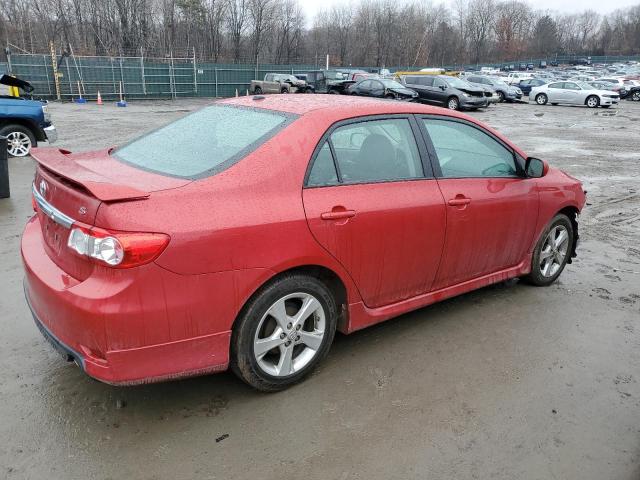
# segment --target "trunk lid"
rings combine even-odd
[[[102,203],[134,201],[143,201],[156,191],[177,188],[188,184],[191,180],[166,177],[137,169],[121,162],[110,156],[110,149],[93,152],[74,154],[66,150],[51,148],[35,148],[31,154],[38,164],[33,186],[33,193],[42,230],[44,248],[50,258],[69,275],[81,281],[87,278],[93,270],[94,264],[87,259],[76,254],[66,245],[73,222],[94,226],[97,213]],[[110,225],[96,225],[108,229]]]

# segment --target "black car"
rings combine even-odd
[[[529,95],[532,88],[546,84],[548,82],[542,79],[538,78],[533,78],[529,79],[523,80],[519,82],[518,87],[522,92],[524,96]]]
[[[624,97],[621,93],[621,98],[625,98],[634,101],[640,101],[640,86],[635,86],[628,89],[627,89],[624,95]]]
[[[478,87],[456,77],[447,76],[417,75],[402,75],[399,80],[405,85],[418,93],[420,102],[444,106],[450,109],[456,110],[463,109],[475,109],[488,106],[488,99],[484,88]]]
[[[318,71],[310,71],[305,74],[305,80],[314,93],[346,94],[349,86],[354,84],[355,82],[347,79],[348,75],[344,73],[334,70],[320,70]]]
[[[415,91],[408,88],[394,80],[378,78],[372,79],[364,79],[349,87],[348,93],[354,95],[382,98],[394,99],[412,101],[417,99],[418,95]]]

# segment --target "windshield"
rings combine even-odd
[[[347,75],[341,72],[333,71],[327,71],[325,74],[326,78],[334,80],[342,80],[347,78]]]
[[[446,81],[449,85],[450,86],[454,88],[469,88],[471,85],[466,81],[459,78],[453,77],[451,77],[446,79]]]
[[[406,88],[405,86],[398,82],[394,80],[386,79],[379,79],[383,84],[386,88]]]
[[[130,142],[119,148],[113,154],[115,158],[139,168],[162,174],[184,178],[198,178],[216,173],[230,166],[266,141],[291,120],[292,116],[280,112],[258,109],[218,105],[204,108]]]

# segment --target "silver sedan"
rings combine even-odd
[[[560,81],[532,88],[528,98],[540,105],[545,105],[550,102],[553,105],[560,104],[581,105],[585,105],[591,108],[595,108],[599,106],[606,108],[619,103],[619,95],[611,91],[597,89],[585,82],[569,81]]]

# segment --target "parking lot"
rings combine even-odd
[[[338,335],[327,359],[307,381],[278,394],[259,394],[229,373],[174,382],[118,389],[89,379],[77,367],[63,362],[36,329],[23,296],[19,247],[21,230],[32,212],[30,190],[34,167],[31,158],[10,159],[12,198],[0,201],[0,332],[0,439],[0,477],[23,479],[62,478],[75,479],[189,479],[300,478],[302,471],[307,479],[467,479],[638,479],[640,473],[640,110],[639,102],[624,101],[610,110],[502,103],[472,114],[510,138],[531,155],[543,158],[583,181],[589,201],[580,219],[579,255],[552,287],[538,288],[511,282],[495,285],[425,308],[348,336]],[[61,137],[57,145],[75,151],[115,145],[208,103],[210,99],[131,103],[127,108],[103,105],[50,104],[50,109]]]

